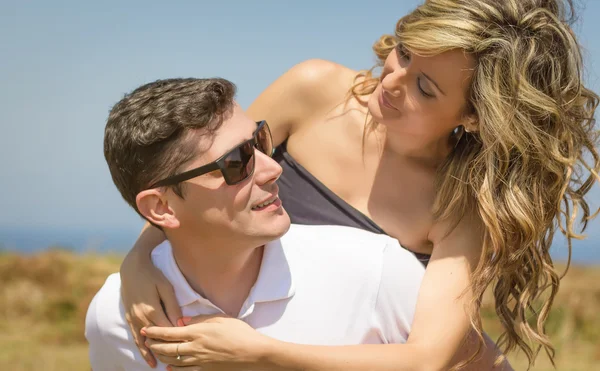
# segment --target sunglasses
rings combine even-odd
[[[273,145],[271,133],[267,123],[264,121],[257,122],[258,128],[254,133],[252,138],[238,145],[213,162],[191,170],[164,179],[153,184],[150,188],[154,188],[174,185],[213,171],[220,170],[224,178],[225,182],[229,185],[235,185],[245,180],[253,174],[255,169],[255,149],[272,158],[273,150]]]

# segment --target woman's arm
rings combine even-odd
[[[120,268],[121,284],[121,294],[125,310],[125,316],[132,333],[134,340],[146,362],[153,368],[156,364],[156,360],[145,345],[145,339],[140,333],[141,328],[154,324],[158,326],[171,326],[176,325],[178,320],[181,316],[181,311],[177,303],[172,287],[160,271],[153,264],[151,260],[151,251],[165,239],[164,233],[159,229],[146,222],[138,239],[123,261]]]
[[[481,250],[483,230],[478,219],[465,217],[451,232],[446,224],[435,225],[429,236],[434,245],[434,251],[420,287],[412,326],[407,343],[380,346],[370,345],[339,347],[303,346],[286,343],[270,343],[262,358],[268,360],[270,365],[276,368],[298,369],[319,371],[346,370],[448,370],[458,362],[469,358],[475,351],[467,307],[472,300],[472,295],[469,289],[471,272],[477,265]],[[491,370],[496,356],[500,354],[494,348],[488,348],[482,358],[468,366],[467,370]],[[503,369],[511,369],[506,362]],[[469,342],[463,341],[470,335]]]
[[[472,333],[467,343],[463,342],[471,328],[466,306],[472,298],[469,289],[469,277],[479,258],[481,228],[477,222],[462,221],[449,235],[445,226],[436,226],[430,235],[435,245],[434,253],[427,269],[419,292],[415,315],[410,335],[406,344],[336,346],[319,346],[292,344],[272,339],[259,334],[242,322],[234,319],[210,317],[185,328],[167,329],[154,327],[146,329],[150,346],[163,362],[175,365],[197,365],[204,366],[215,364],[222,366],[226,363],[229,370],[242,369],[250,364],[255,369],[324,371],[343,370],[446,370],[458,362],[469,358],[475,351]],[[492,345],[485,349],[482,358],[470,364],[466,370],[512,370],[506,361],[497,368],[493,368],[495,357],[501,355]],[[178,348],[187,355],[178,361],[175,357],[176,341],[188,340]]]
[[[434,245],[434,251],[420,288],[412,328],[406,344],[368,345],[337,347],[309,346],[270,341],[259,358],[268,361],[268,365],[275,368],[311,370],[318,371],[349,370],[447,370],[460,361],[467,359],[476,351],[467,308],[473,297],[469,289],[471,272],[478,263],[482,241],[482,227],[478,221],[465,219],[449,234],[447,225],[436,225],[429,236]],[[500,355],[495,347],[484,348],[483,357],[468,366],[467,370],[491,370],[496,357]],[[498,370],[510,370],[510,366],[506,360]]]

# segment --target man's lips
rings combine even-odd
[[[273,195],[275,196],[271,196],[264,200],[258,203],[251,208],[253,209],[257,209],[262,208],[271,204],[278,200],[278,195]]]
[[[278,198],[278,193],[279,189],[275,183],[274,186],[266,197],[265,196],[262,200],[252,204],[251,208],[253,209],[257,209],[265,206],[274,202],[279,199]]]

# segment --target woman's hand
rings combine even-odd
[[[154,266],[150,257],[152,249],[165,239],[161,231],[154,227],[146,227],[132,250],[128,254],[122,263],[120,272],[121,280],[121,294],[125,310],[125,317],[131,330],[135,342],[145,360],[152,367],[156,367],[156,361],[152,354],[145,345],[145,339],[140,332],[143,327],[150,326],[184,326],[180,319],[182,315],[171,284],[164,276],[161,271]]]
[[[149,327],[142,330],[149,348],[160,361],[171,366],[198,366],[203,370],[218,370],[222,369],[233,370],[253,368],[257,368],[264,352],[271,339],[259,333],[244,322],[240,320],[219,315],[211,316],[198,316],[191,319],[184,318],[185,327]],[[186,371],[194,368],[185,368]],[[172,367],[176,371],[178,367]]]

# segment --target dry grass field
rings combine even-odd
[[[85,315],[88,304],[109,273],[117,271],[122,257],[118,256],[86,254],[82,255],[60,250],[49,250],[36,255],[25,256],[9,253],[0,253],[0,370],[26,371],[35,370],[55,371],[62,370],[89,370],[86,342],[83,333]],[[558,299],[548,323],[548,328],[557,349],[557,370],[582,371],[600,370],[600,267],[572,267],[562,284]],[[485,330],[494,338],[498,335],[500,328],[489,300],[485,301],[483,312]],[[524,356],[510,355],[515,370],[526,370]],[[542,354],[533,369],[541,371],[554,369]]]

